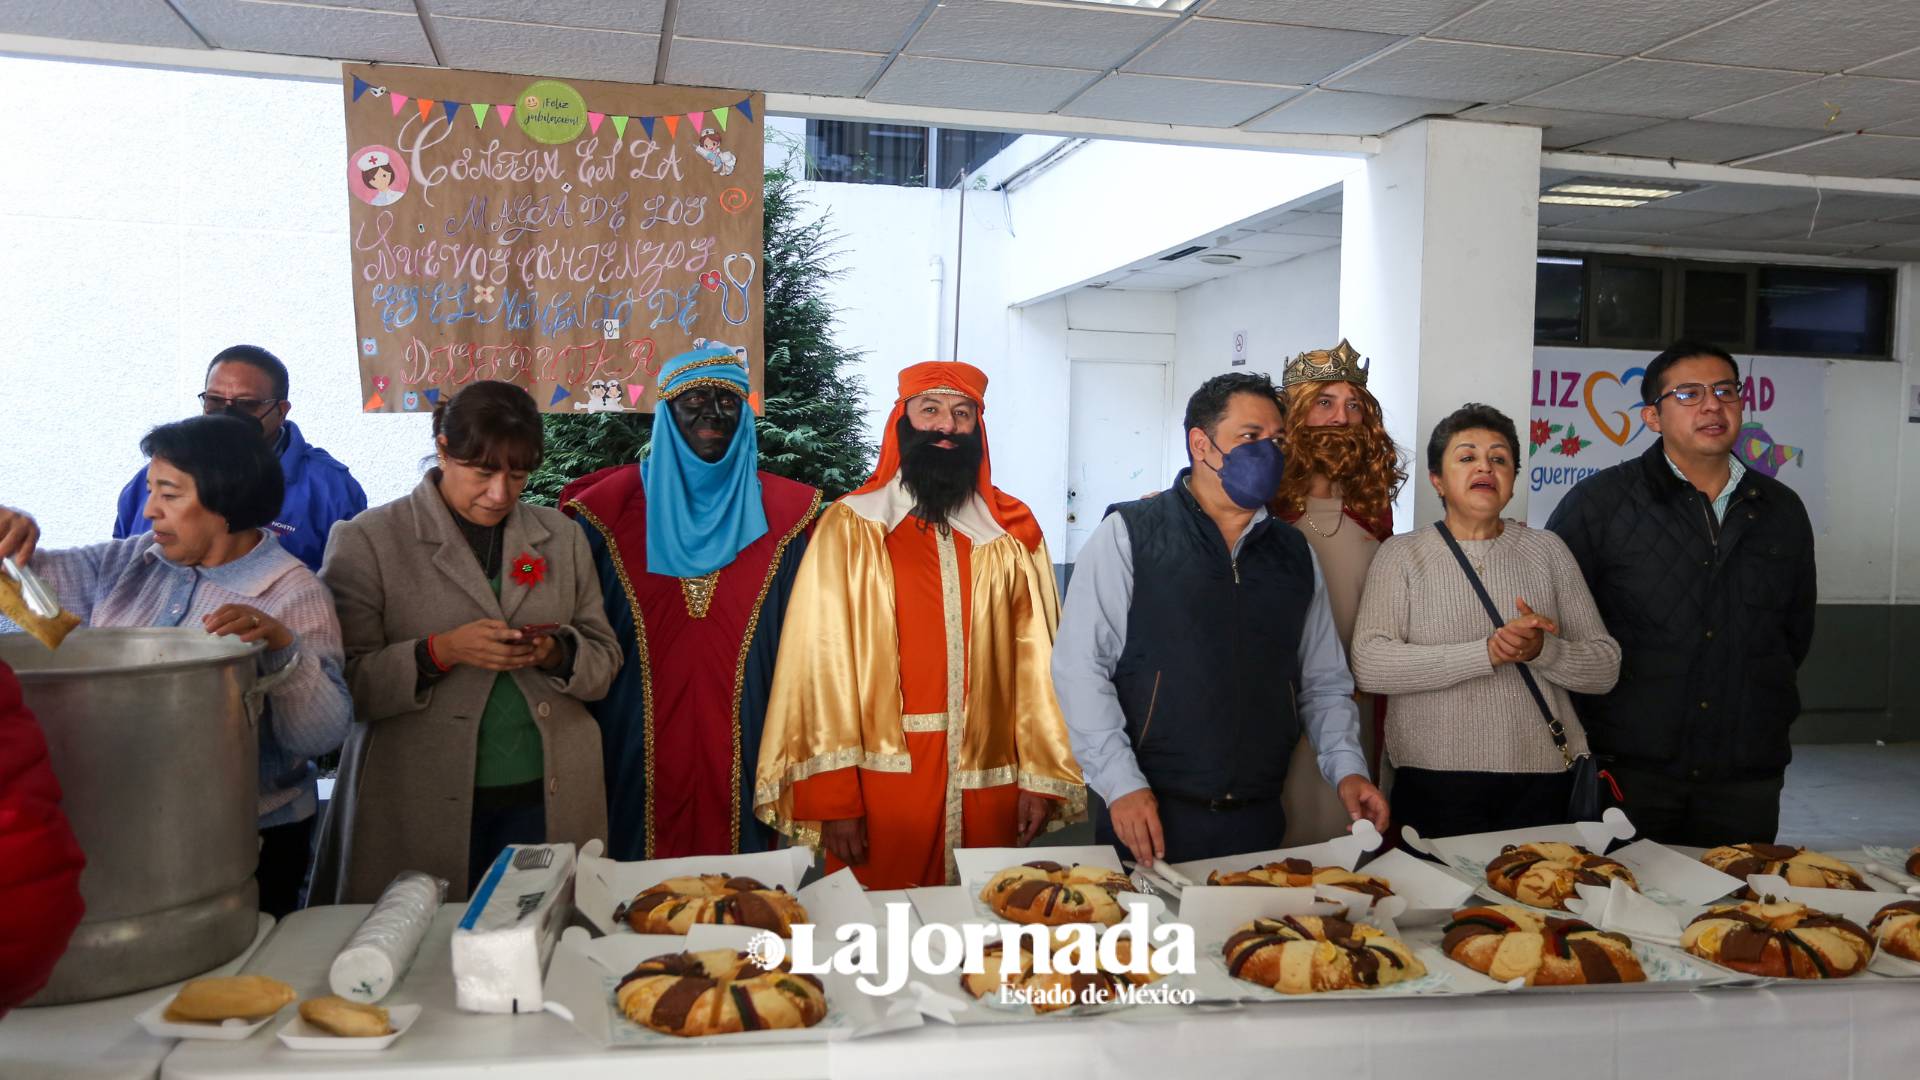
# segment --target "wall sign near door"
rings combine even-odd
[[[1236,330],[1233,335],[1233,347],[1232,366],[1246,366],[1248,357],[1248,335],[1246,330]]]

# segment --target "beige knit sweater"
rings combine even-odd
[[[1456,771],[1557,772],[1565,766],[1537,706],[1514,665],[1492,666],[1486,644],[1494,624],[1436,529],[1428,526],[1387,540],[1370,567],[1353,638],[1351,663],[1360,690],[1388,695],[1387,751],[1394,765]],[[1572,554],[1557,535],[1509,521],[1497,539],[1461,542],[1505,620],[1517,617],[1516,596],[1559,624],[1560,634],[1548,636],[1539,657],[1528,665],[1566,731],[1572,754],[1586,753],[1587,742],[1566,692],[1600,694],[1615,686],[1621,649],[1605,628]]]

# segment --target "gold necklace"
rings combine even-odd
[[[1314,522],[1310,513],[1303,506],[1301,516],[1311,530],[1324,539],[1330,539],[1338,533],[1343,526],[1346,515],[1343,508],[1336,510],[1336,523],[1331,533],[1323,532]]]

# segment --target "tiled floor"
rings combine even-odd
[[[1920,843],[1920,741],[1887,745],[1851,744],[1796,746],[1782,798],[1779,841],[1825,850],[1857,848],[1862,844],[1881,844],[1905,849]]]

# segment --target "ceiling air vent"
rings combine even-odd
[[[1160,257],[1160,261],[1176,261],[1207,249],[1205,245],[1191,245]]]

